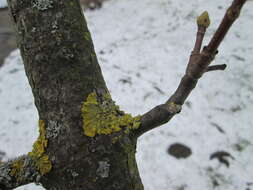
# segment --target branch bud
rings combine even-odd
[[[209,15],[207,11],[204,11],[201,15],[197,17],[197,23],[199,27],[203,27],[207,28],[210,24],[210,22]]]

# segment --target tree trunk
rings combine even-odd
[[[247,0],[234,0],[232,4],[227,11],[219,27],[208,45],[201,51],[202,41],[210,20],[206,12],[197,19],[198,31],[195,46],[191,55],[186,71],[177,89],[167,102],[157,106],[141,116],[134,117],[121,111],[111,98],[102,75],[93,46],[92,40],[85,21],[79,1],[73,0],[8,0],[9,7],[16,30],[18,43],[24,63],[26,74],[32,89],[39,116],[39,126],[40,134],[33,146],[33,150],[26,155],[0,165],[0,190],[9,190],[25,184],[34,182],[41,183],[45,189],[54,190],[144,190],[141,181],[135,159],[136,143],[137,139],[141,134],[167,122],[180,111],[186,99],[197,84],[199,78],[208,71],[225,69],[225,66],[209,66],[214,57],[221,42],[230,27],[239,15],[240,9]]]
[[[84,133],[83,119],[81,112],[84,103],[89,95],[94,97],[97,101],[97,107],[99,112],[100,105],[113,115],[112,119],[116,120],[115,125],[117,125],[117,118],[124,118],[123,112],[120,112],[111,100],[98,63],[89,31],[80,6],[79,1],[73,0],[37,0],[33,1],[27,0],[22,1],[18,0],[9,0],[9,5],[12,17],[15,24],[18,43],[24,63],[26,74],[32,89],[35,100],[35,104],[38,110],[40,121],[40,138],[35,142],[33,150],[29,155],[35,159],[48,157],[48,164],[38,168],[41,172],[41,179],[38,180],[46,189],[73,190],[85,189],[93,190],[97,190],[101,189],[106,190],[139,190],[143,189],[135,160],[135,156],[136,138],[130,137],[130,133],[125,132],[133,123],[126,121],[126,126],[121,126],[124,130],[116,129],[117,133],[106,132],[106,134],[89,136]],[[101,126],[102,123],[97,122],[98,128],[104,127],[109,129],[112,121],[109,118],[107,126]],[[97,111],[91,117],[101,117]]]

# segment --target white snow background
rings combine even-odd
[[[0,8],[7,7],[7,3],[6,0],[0,0]]]
[[[214,190],[253,190],[253,139],[253,122],[252,118],[253,106],[253,37],[252,33],[253,19],[253,2],[249,1],[242,10],[241,16],[232,27],[219,49],[219,53],[214,62],[216,64],[227,64],[228,68],[224,71],[210,72],[203,77],[189,98],[181,113],[172,119],[172,121],[142,136],[139,140],[136,154],[141,177],[146,190]],[[231,0],[215,0],[211,1],[199,0],[178,1],[166,0],[111,0],[104,4],[103,8],[94,12],[89,11],[85,12],[105,79],[113,97],[122,109],[135,115],[143,113],[157,105],[166,101],[176,88],[185,70],[189,55],[194,44],[196,29],[196,17],[205,10],[209,12],[212,22],[205,39],[205,43],[211,37]],[[16,49],[6,60],[5,64],[0,70],[0,150],[6,152],[5,160],[24,154],[31,150],[32,145],[38,135],[37,122],[38,118],[31,91],[26,78],[19,53]],[[176,159],[167,153],[168,146],[176,142],[183,143],[191,148],[193,154],[185,159]],[[216,151],[225,151],[230,153],[235,159],[228,158],[230,165],[229,169],[216,159],[210,161],[209,156]],[[16,188],[22,190],[38,190],[43,188],[33,185]]]

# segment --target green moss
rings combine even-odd
[[[90,32],[84,32],[84,36],[85,40],[90,41],[91,41],[91,37]]]
[[[70,6],[73,7],[75,5],[74,2],[70,1]]]
[[[96,56],[95,52],[92,52],[91,55],[93,58],[96,58]]]
[[[45,155],[45,151],[47,147],[48,143],[48,141],[46,138],[45,122],[43,120],[39,120],[39,132],[40,134],[38,138],[35,143],[34,143],[32,152],[28,153],[28,154],[35,162],[36,167],[39,171],[41,175],[43,175],[47,173],[52,169],[52,165],[47,155]]]
[[[120,111],[118,106],[112,101],[109,94],[104,94],[101,101],[98,100],[96,93],[91,93],[87,98],[87,100],[83,103],[82,107],[83,127],[84,133],[86,136],[93,137],[96,135],[108,135],[117,132],[121,131],[123,129],[127,134],[133,129],[137,129],[140,125],[140,117],[133,117],[129,114],[125,114],[124,112]]]
[[[112,138],[112,142],[113,144],[120,140],[122,137],[121,135],[117,136]]]

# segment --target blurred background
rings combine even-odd
[[[253,110],[253,37],[251,28],[253,24],[253,1],[248,1],[243,9],[240,17],[232,27],[220,48],[214,64],[227,64],[228,68],[224,71],[210,72],[203,77],[185,104],[181,113],[170,122],[144,135],[139,139],[136,157],[145,190],[214,190],[253,190],[253,128],[252,114]],[[185,70],[189,55],[193,47],[196,33],[196,17],[204,11],[208,10],[211,20],[211,25],[208,29],[205,39],[205,45],[215,30],[232,0],[218,1],[192,0],[184,1],[162,0],[112,0],[91,2],[91,0],[83,0],[82,4],[85,10],[85,14],[93,39],[98,58],[107,84],[116,103],[124,110],[135,115],[144,113],[156,105],[165,102],[170,95],[174,92]],[[19,52],[16,48],[14,34],[9,18],[5,0],[0,0],[0,125],[0,160],[4,161],[29,152],[38,134],[37,123],[38,117],[29,85],[25,75]],[[42,187],[32,184],[16,189],[23,190],[42,190]]]

